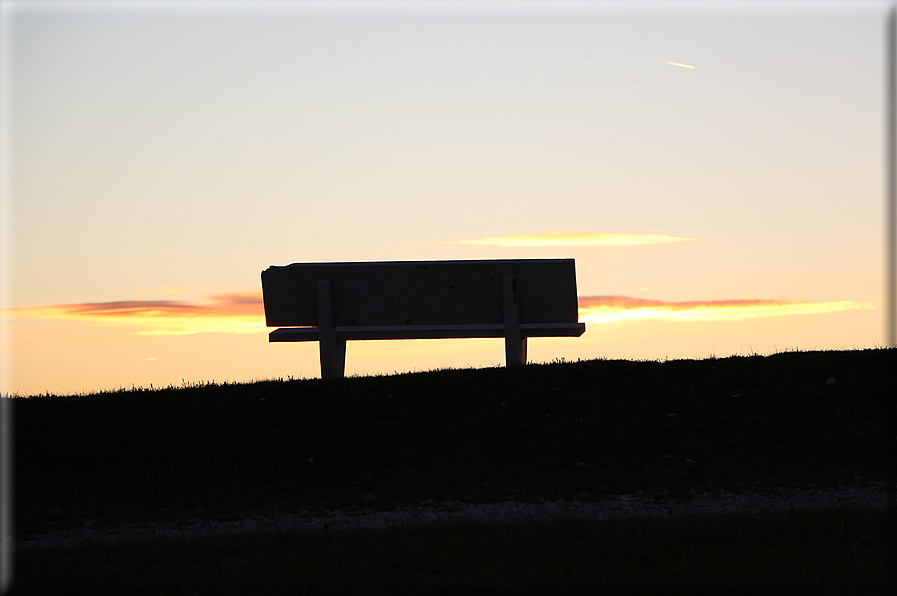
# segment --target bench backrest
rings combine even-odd
[[[500,324],[504,322],[503,281],[505,277],[515,277],[520,323],[570,323],[579,321],[574,259],[537,259],[533,260],[496,260],[306,263],[270,267],[261,274],[266,321],[268,327],[318,326],[317,285],[319,280],[330,280],[333,326],[351,326]]]

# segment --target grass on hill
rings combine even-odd
[[[21,533],[46,531],[90,517],[95,525],[264,509],[311,510],[357,505],[384,507],[423,501],[590,500],[636,491],[667,498],[715,488],[734,492],[800,485],[861,484],[893,478],[897,369],[894,348],[658,362],[598,361],[327,380],[276,381],[15,399],[16,524]],[[278,593],[452,593],[472,587],[500,593],[589,592],[601,588],[630,593],[770,593],[886,592],[893,579],[894,520],[886,514],[849,507],[828,511],[755,516],[476,525],[450,524],[376,531],[282,533],[173,540],[160,538],[17,552],[15,593],[171,594]]]
[[[596,361],[325,380],[278,381],[112,392],[85,396],[14,399],[17,522],[22,527],[35,529],[79,518],[116,521],[265,507],[315,509],[364,504],[385,507],[431,499],[487,502],[515,497],[522,500],[600,499],[609,494],[642,492],[669,495],[713,487],[736,491],[751,487],[848,484],[892,478],[896,374],[895,348],[857,351],[793,352],[774,355],[660,362]]]

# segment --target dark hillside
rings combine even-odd
[[[519,499],[598,499],[611,493],[673,493],[712,486],[735,491],[749,487],[855,484],[894,477],[888,463],[893,452],[897,349],[875,349],[859,351],[799,352],[695,361],[644,362],[599,360],[508,369],[452,370],[390,376],[323,380],[281,381],[115,392],[86,396],[15,398],[16,513],[18,526],[34,529],[68,519],[88,517],[118,521],[170,517],[184,511],[279,507],[309,508],[361,504],[385,507],[428,499],[502,500],[514,495]]]

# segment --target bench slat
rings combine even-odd
[[[579,321],[574,259],[537,259],[531,260],[435,261],[334,263],[297,263],[286,266],[272,266],[261,273],[267,327],[319,326],[317,285],[320,280],[329,280],[331,289],[331,321],[334,326],[371,326],[505,324],[503,284],[505,278],[514,276],[520,323],[570,323]]]
[[[481,325],[385,326],[343,326],[334,328],[337,336],[345,340],[433,339],[464,338],[505,338],[505,328],[504,324],[479,324]],[[585,323],[563,323],[529,324],[520,324],[521,334],[525,337],[579,337],[585,332]],[[288,327],[277,329],[269,333],[269,342],[319,341],[318,327]]]

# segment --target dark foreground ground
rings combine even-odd
[[[90,519],[101,525],[267,509],[319,510],[362,505],[383,508],[424,501],[599,500],[610,494],[683,495],[695,490],[773,490],[777,487],[859,485],[893,478],[897,373],[897,351],[881,349],[663,362],[599,361],[332,380],[279,381],[15,400],[16,517],[20,533],[48,531]],[[454,591],[471,586],[502,591],[611,588],[616,591],[770,591],[842,592],[849,587],[885,591],[890,585],[894,527],[888,514],[851,508],[757,517],[503,524],[224,537],[186,540],[160,539],[16,553],[16,590],[25,593],[89,590],[95,593],[144,593]]]

